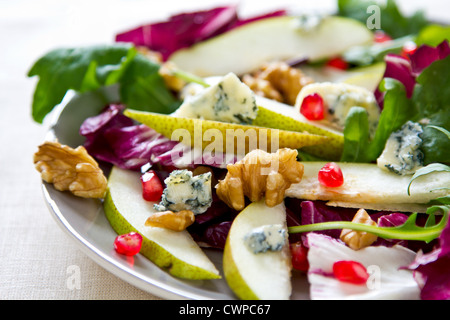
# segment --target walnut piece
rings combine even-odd
[[[256,76],[251,75],[247,74],[243,76],[242,81],[257,95],[265,97],[269,99],[275,100],[280,102],[284,102],[282,94],[267,80],[262,79]]]
[[[365,232],[360,231],[356,231],[348,229],[343,229],[341,232],[340,239],[346,243],[349,247],[355,250],[358,250],[369,246],[377,240],[377,236],[373,234]],[[359,209],[353,218],[351,222],[365,224],[374,226],[378,226],[376,222],[372,220],[368,213],[363,209]]]
[[[162,54],[156,51],[151,50],[144,46],[139,46],[136,48],[138,52],[146,57],[153,62],[160,64],[163,62],[163,58]]]
[[[145,222],[145,226],[157,227],[169,229],[175,231],[182,231],[195,222],[195,216],[193,212],[189,210],[183,210],[177,212],[169,211],[157,212],[151,215]]]
[[[245,208],[245,195],[253,202],[259,201],[265,196],[265,204],[270,207],[280,204],[284,200],[285,192],[293,183],[297,183],[301,181],[304,169],[303,164],[297,161],[297,150],[283,148],[274,153],[268,153],[262,150],[257,149],[249,153],[241,160],[234,164],[226,166],[228,171],[224,179],[219,181],[216,190],[218,197],[230,207],[239,211]]]
[[[166,62],[161,65],[161,66],[159,70],[159,74],[163,79],[167,87],[171,90],[177,92],[181,91],[186,85],[186,82],[182,79],[174,75],[172,71],[173,70],[175,69],[175,65],[171,62]]]
[[[296,101],[297,96],[303,87],[313,82],[311,78],[305,75],[300,69],[289,66],[287,63],[281,62],[274,62],[265,65],[253,75],[244,75],[243,80],[254,92],[268,98],[283,102],[289,105],[294,105]]]
[[[97,162],[89,155],[84,147],[80,146],[75,149],[57,142],[52,142],[48,141],[39,146],[38,150],[34,155],[34,163],[36,168],[41,174],[42,179],[48,183],[52,183],[57,190],[62,191],[69,191],[77,196],[85,198],[103,198],[105,194],[107,186],[107,179],[104,175]]]

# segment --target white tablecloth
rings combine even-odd
[[[40,177],[32,164],[33,154],[44,138],[47,127],[33,122],[30,115],[32,94],[37,79],[30,79],[25,76],[34,61],[43,54],[56,47],[108,43],[113,41],[115,33],[145,23],[165,18],[169,13],[211,7],[216,4],[235,3],[239,1],[175,1],[111,0],[107,1],[83,0],[70,1],[58,0],[2,0],[0,4],[0,157],[0,300],[13,299],[35,299],[39,300],[54,299],[147,299],[152,300],[161,298],[136,288],[113,275],[89,259],[57,225],[48,211],[41,192]],[[426,5],[429,15],[448,22],[450,9],[448,0],[432,0],[428,1],[401,1],[402,9],[409,12]],[[300,1],[272,1],[253,0],[240,2],[244,14],[253,10],[277,9]],[[301,1],[308,8],[335,9],[335,0]],[[79,268],[81,281],[79,287],[74,288],[67,283],[74,267]]]

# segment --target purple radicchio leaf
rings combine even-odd
[[[446,58],[450,53],[450,48],[448,40],[446,40],[436,47],[432,47],[427,45],[423,45],[418,48],[411,56],[412,72],[416,75],[418,75],[425,69],[434,62]]]
[[[421,250],[417,255],[415,261],[406,268],[413,270],[415,278],[421,288],[421,300],[450,300],[450,272],[450,225],[448,222],[439,237],[438,242],[435,249],[430,252],[424,254]]]
[[[208,39],[245,24],[251,22],[261,19],[283,15],[287,14],[285,10],[280,10],[247,19],[239,19],[236,5],[228,5],[207,10],[177,14],[170,17],[165,21],[143,25],[116,35],[116,42],[130,42],[137,46],[143,46],[149,49],[160,53],[164,61],[168,59],[171,54],[180,49],[189,47],[197,43]]]

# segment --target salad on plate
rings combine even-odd
[[[296,284],[293,280],[299,274],[307,279],[310,299],[402,299],[445,300],[450,298],[450,228],[448,224],[450,205],[450,27],[429,21],[422,11],[406,17],[392,0],[381,6],[374,1],[338,0],[338,12],[326,15],[306,14],[286,8],[253,17],[241,17],[238,6],[232,5],[173,15],[166,20],[119,32],[114,43],[83,47],[54,49],[37,60],[27,75],[38,79],[32,102],[32,119],[41,124],[71,92],[80,95],[105,89],[116,98],[92,113],[81,108],[78,112],[87,115],[75,133],[83,138],[82,145],[61,144],[57,136],[40,144],[33,161],[44,182],[56,189],[82,199],[100,201],[104,214],[117,236],[111,247],[124,256],[142,255],[175,278],[213,282],[223,278],[237,299],[290,300]],[[208,257],[207,250],[222,253],[220,266]]]

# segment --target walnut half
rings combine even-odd
[[[297,96],[303,87],[313,82],[311,78],[305,75],[300,69],[289,66],[286,62],[273,62],[265,65],[260,70],[253,74],[247,74],[243,76],[243,82],[247,84],[255,93],[271,99],[279,101],[293,106],[296,102]]]
[[[347,229],[343,229],[340,236],[340,239],[345,242],[348,246],[354,250],[358,250],[369,246],[377,240],[377,236],[373,234],[367,232],[357,231]],[[370,215],[363,209],[359,209],[353,218],[351,222],[365,224],[375,226],[377,226],[377,223],[371,219]]]
[[[52,183],[57,190],[62,191],[69,191],[77,196],[87,198],[103,198],[105,194],[107,186],[107,180],[97,162],[89,155],[84,147],[80,146],[75,149],[57,142],[52,142],[48,141],[39,146],[38,150],[34,155],[34,163],[36,168],[41,174],[42,179],[48,183]]]
[[[151,215],[145,222],[145,226],[158,227],[168,229],[175,231],[183,231],[192,224],[193,224],[195,220],[195,216],[193,212],[189,210],[184,210],[175,212],[168,210],[169,211],[157,212]]]
[[[239,211],[245,208],[245,195],[250,201],[255,202],[265,198],[265,204],[270,207],[280,204],[284,200],[285,192],[293,183],[297,183],[301,181],[304,169],[303,164],[297,161],[297,150],[283,148],[274,153],[268,153],[258,149],[249,153],[240,161],[232,165],[227,166],[228,171],[226,177],[217,184],[216,188],[217,196],[230,207]]]

